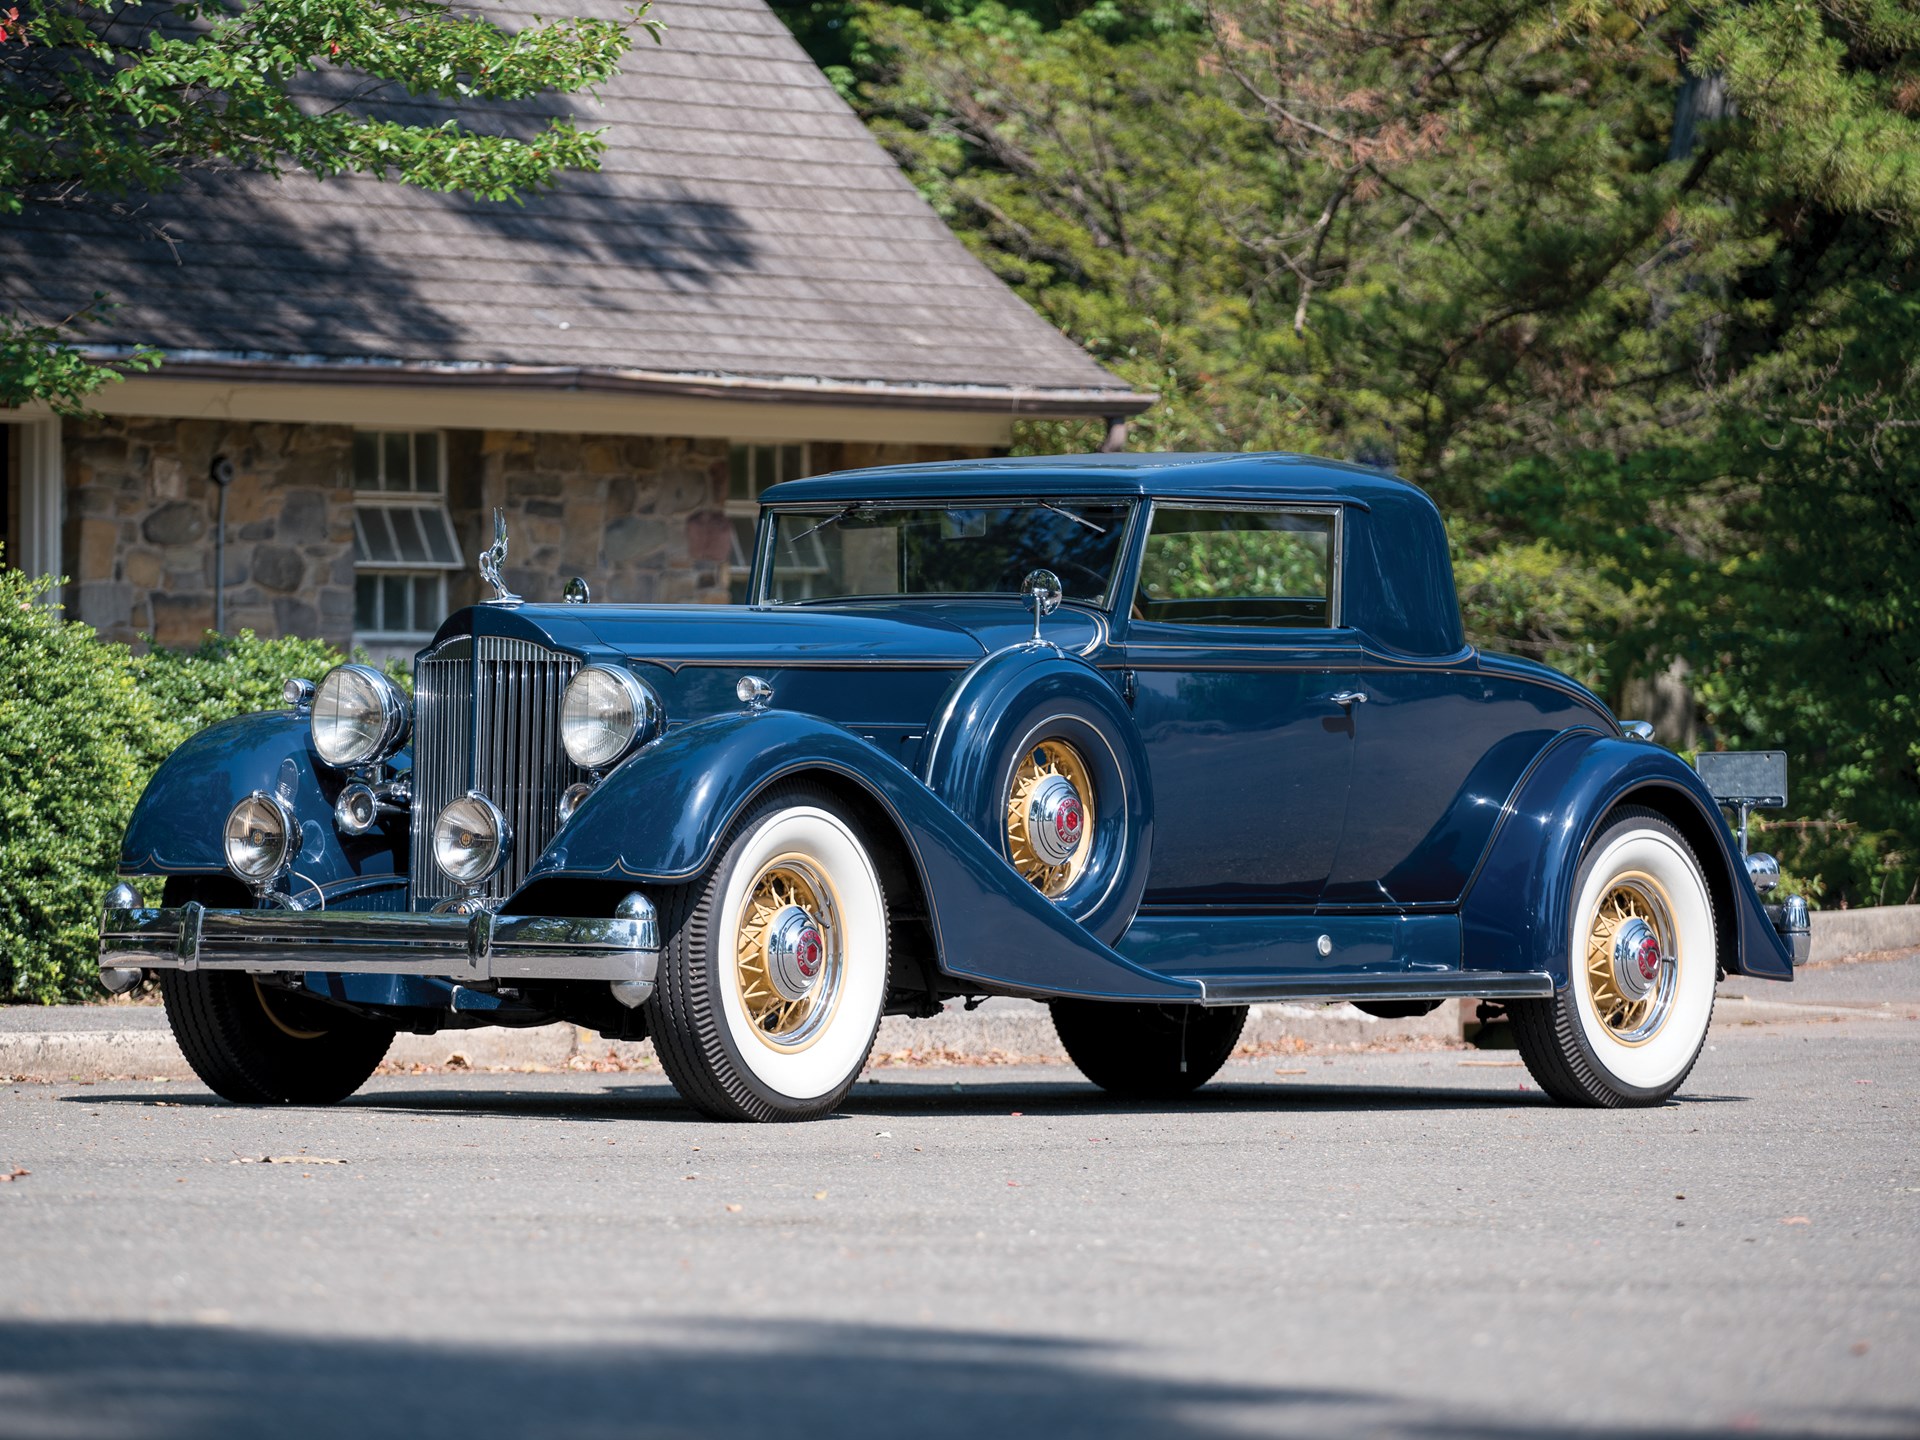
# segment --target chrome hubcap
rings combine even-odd
[[[793,1002],[806,998],[820,980],[826,953],[825,941],[818,922],[809,912],[797,905],[787,905],[775,914],[767,926],[765,943],[768,977],[784,1001]]]
[[[1614,981],[1622,996],[1632,1001],[1642,1000],[1654,990],[1663,962],[1659,941],[1651,926],[1642,918],[1635,916],[1625,922],[1615,936],[1612,955]]]
[[[1081,798],[1071,781],[1062,774],[1046,776],[1035,788],[1029,800],[1027,835],[1036,854],[1049,866],[1061,866],[1071,859],[1079,846],[1084,827],[1084,808]]]

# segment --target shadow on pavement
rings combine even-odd
[[[672,1342],[637,1338],[513,1345],[384,1337],[336,1338],[188,1324],[0,1321],[0,1395],[5,1395],[4,1433],[19,1440],[88,1435],[163,1440],[219,1436],[318,1437],[583,1437],[696,1435],[714,1440],[808,1436],[933,1440],[1030,1435],[1115,1440],[1226,1440],[1233,1435],[1431,1437],[1561,1440],[1716,1440],[1737,1430],[1535,1426],[1510,1418],[1437,1413],[1432,1403],[1358,1391],[1179,1379],[1147,1372],[1148,1351],[1023,1334],[986,1334],[938,1329],[732,1320],[677,1324]]]
[[[1533,1087],[1504,1089],[1428,1086],[1217,1083],[1181,1101],[1140,1101],[1111,1096],[1080,1080],[997,1079],[990,1070],[978,1070],[959,1080],[863,1080],[832,1119],[868,1114],[970,1117],[1000,1115],[1016,1109],[1027,1115],[1169,1115],[1243,1112],[1276,1115],[1329,1113],[1524,1110],[1563,1109]],[[584,1092],[546,1088],[487,1088],[485,1076],[422,1087],[410,1077],[392,1077],[342,1103],[340,1109],[616,1122],[638,1120],[709,1125],[713,1123],[684,1103],[663,1078],[635,1084],[605,1076],[599,1089]],[[153,1094],[88,1092],[60,1097],[64,1103],[86,1105],[153,1105]],[[1747,1096],[1681,1092],[1667,1106],[1747,1103]],[[209,1094],[168,1092],[169,1106],[222,1107],[229,1103]]]

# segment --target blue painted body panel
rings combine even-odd
[[[1119,951],[1148,969],[1190,977],[1242,976],[1267,972],[1290,977],[1312,975],[1336,977],[1451,974],[1462,969],[1459,915],[1151,915],[1139,917],[1118,943]],[[1331,942],[1330,954],[1321,956],[1318,942],[1323,935]]]
[[[1730,970],[1766,978],[1791,979],[1791,954],[1768,920],[1739,860],[1725,819],[1693,770],[1671,753],[1654,745],[1575,730],[1548,749],[1520,787],[1473,883],[1462,911],[1463,943],[1471,968],[1547,971],[1562,985],[1567,978],[1575,879],[1584,846],[1615,805],[1637,798],[1689,806],[1707,846],[1698,858],[1710,870],[1735,879],[1729,888],[1733,913],[1715,917],[1733,941],[1722,952]]]
[[[1625,796],[1685,807],[1702,859],[1728,894],[1726,963],[1751,974],[1790,977],[1786,947],[1766,920],[1717,810],[1691,770],[1665,750],[1629,741],[1597,698],[1552,670],[1465,646],[1440,515],[1418,489],[1375,471],[1294,456],[1079,456],[899,467],[792,481],[765,494],[767,505],[831,506],[859,501],[1102,497],[1137,503],[1235,501],[1341,506],[1342,625],[1323,631],[1131,621],[1127,584],[1106,608],[1068,602],[1042,625],[1049,647],[1031,645],[1033,619],[1017,597],[961,596],[764,606],[486,605],[451,616],[439,636],[509,635],[633,670],[659,693],[666,732],[616,767],[563,827],[508,908],[551,881],[594,879],[663,887],[703,874],[732,822],[769,783],[809,772],[858,789],[887,816],[927,895],[940,969],[968,990],[1179,1001],[1198,998],[1197,976],[1346,981],[1501,972],[1566,978],[1572,883],[1587,837]],[[286,712],[230,720],[191,739],[156,774],[127,831],[123,873],[221,873],[220,822],[239,795],[284,786],[304,824],[300,874],[341,906],[403,906],[408,844],[400,817],[358,841],[339,837],[329,815],[343,778],[316,763],[303,717]],[[1067,707],[1113,745],[1113,781],[1126,790],[1126,831],[1088,898],[1049,903],[1006,860],[999,808],[1009,730],[1053,707]],[[741,713],[733,687],[748,672],[773,683],[773,709]],[[1124,577],[1138,571],[1146,527],[1133,525],[1119,563]],[[424,990],[378,1002],[362,976],[355,1003],[434,1004]],[[1332,703],[1346,689],[1365,692],[1364,703]]]
[[[1156,975],[1108,948],[1028,885],[1004,858],[895,758],[824,720],[778,710],[716,717],[664,737],[623,763],[582,805],[531,872],[525,886],[557,878],[629,880],[641,885],[682,882],[703,872],[730,825],[755,795],[779,779],[821,775],[858,786],[890,816],[926,891],[940,966],[946,974],[999,992],[1164,999],[1193,998],[1197,987]],[[634,824],[635,816],[667,816],[666,824]]]
[[[283,792],[302,823],[302,852],[295,868],[301,879],[318,886],[331,903],[359,891],[390,889],[396,876],[405,876],[409,854],[404,817],[389,817],[361,838],[340,836],[332,823],[332,806],[348,778],[321,765],[312,751],[307,719],[288,710],[240,716],[214,725],[191,737],[164,762],[147,784],[123,839],[119,868],[121,874],[225,874],[222,826],[235,801],[256,790]],[[391,771],[404,774],[410,763],[404,752],[388,764]]]

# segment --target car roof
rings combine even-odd
[[[1366,504],[1377,496],[1419,494],[1417,488],[1381,470],[1318,457],[1276,452],[1270,453],[1160,454],[1129,453],[986,458],[886,466],[829,473],[774,485],[759,497],[766,504],[926,498],[1009,498],[1029,495],[1134,498],[1140,497],[1273,499]]]

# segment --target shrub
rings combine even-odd
[[[53,582],[0,566],[0,998],[51,1002],[98,993],[91,979],[96,956],[98,907],[111,878],[122,832],[145,781],[161,717],[139,682],[139,666],[126,647],[99,643],[91,627],[67,621],[41,598]]]
[[[189,735],[226,717],[280,706],[283,683],[290,675],[315,678],[344,657],[324,642],[299,638],[261,639],[248,630],[234,636],[209,635],[193,650],[152,649],[144,656],[99,640],[91,626],[67,620],[42,598],[53,583],[0,565],[0,1000],[52,1003],[96,997],[98,907],[114,880],[120,841],[135,804],[155,768]],[[403,666],[388,670],[404,682]]]

